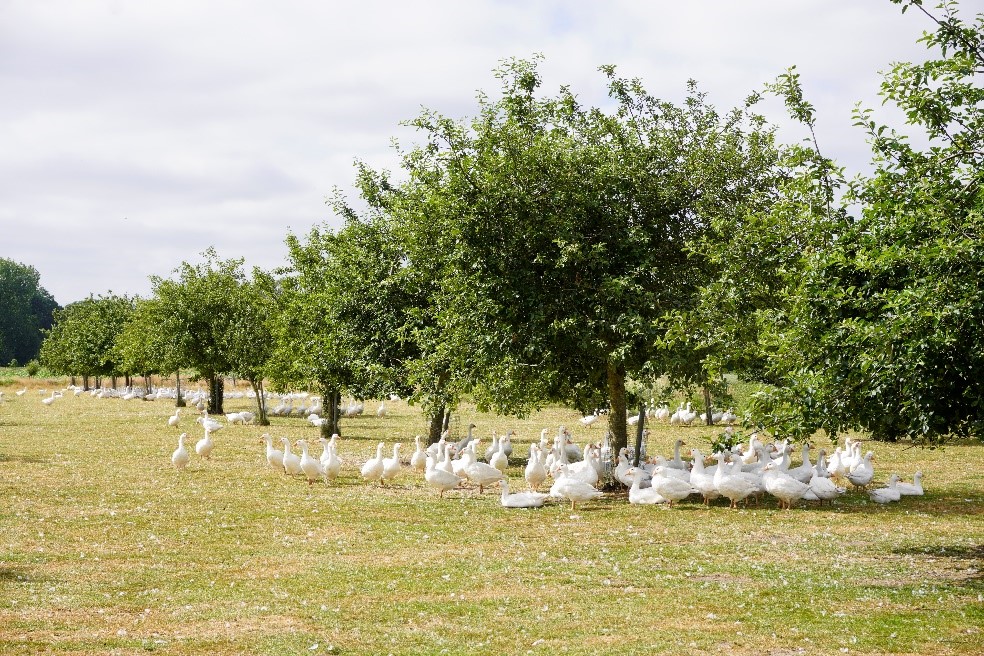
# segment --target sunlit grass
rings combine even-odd
[[[387,401],[389,415],[378,419],[370,402],[365,416],[345,422],[340,452],[346,467],[335,485],[313,485],[275,473],[265,465],[260,434],[315,439],[318,431],[300,419],[274,418],[271,427],[229,426],[218,432],[212,461],[194,460],[182,473],[169,466],[179,431],[165,426],[174,404],[66,395],[49,407],[40,404],[42,381],[18,398],[10,385],[0,406],[0,462],[3,496],[0,560],[0,654],[77,653],[258,654],[391,653],[505,653],[974,654],[981,653],[984,487],[981,446],[966,443],[934,451],[875,443],[877,483],[896,470],[907,480],[920,468],[929,494],[885,507],[856,492],[823,510],[804,503],[790,511],[777,511],[773,499],[738,511],[686,501],[674,509],[630,506],[623,494],[611,494],[572,513],[564,502],[533,511],[504,510],[496,492],[452,491],[443,499],[407,468],[391,489],[364,484],[357,470],[379,442],[402,441],[408,459],[415,435],[427,432],[418,409]],[[543,428],[572,427],[578,442],[601,439],[605,423],[583,430],[575,412],[554,407],[525,420],[489,416],[463,405],[454,425],[460,433],[472,420],[486,443],[493,430],[519,432],[509,478],[519,490],[528,445]],[[718,429],[653,426],[647,449],[668,455],[677,436],[703,449]],[[202,432],[190,415],[181,419],[192,448]],[[247,400],[228,400],[227,411],[251,408]]]

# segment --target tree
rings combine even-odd
[[[43,340],[43,331],[50,329],[54,321],[53,312],[60,307],[45,289],[40,286],[40,276],[35,268],[0,257],[0,363],[5,365],[13,360],[23,364],[37,357]]]
[[[176,372],[176,403],[177,407],[184,407],[185,403],[180,392],[180,365],[177,348],[173,342],[173,335],[167,335],[158,329],[163,318],[158,308],[158,302],[155,298],[145,299],[138,298],[130,318],[116,338],[114,346],[125,371],[142,373],[145,377],[153,374]]]
[[[283,386],[315,384],[325,400],[324,407],[331,413],[322,429],[327,433],[340,432],[338,408],[343,391],[362,398],[383,396],[390,393],[406,394],[409,390],[405,366],[415,349],[412,340],[406,338],[409,315],[416,305],[408,280],[404,255],[383,217],[377,214],[360,218],[340,199],[336,199],[336,207],[346,218],[346,224],[339,230],[313,228],[304,240],[292,235],[287,238],[290,263],[279,282],[274,378]]]
[[[938,56],[921,64],[899,63],[883,78],[881,96],[904,111],[910,126],[922,129],[928,145],[918,149],[906,136],[876,122],[870,110],[858,109],[856,121],[867,133],[874,155],[874,174],[857,178],[851,185],[845,202],[861,206],[860,216],[843,221],[830,248],[811,253],[801,283],[792,291],[789,319],[775,337],[779,368],[788,378],[788,398],[800,403],[804,423],[833,432],[853,428],[868,430],[878,439],[909,438],[924,444],[939,444],[954,435],[981,435],[984,399],[980,382],[984,376],[984,295],[979,274],[984,268],[984,190],[984,84],[984,13],[978,13],[972,24],[960,19],[957,2],[941,2],[935,15],[915,0],[893,0],[905,10],[915,8],[933,20],[937,28],[922,39]]]
[[[206,261],[197,265],[184,262],[175,270],[178,280],[165,279],[157,276],[150,277],[155,301],[151,307],[157,318],[157,329],[181,366],[195,369],[201,377],[207,379],[209,388],[208,413],[219,414],[223,413],[224,375],[235,371],[236,365],[229,342],[231,337],[242,324],[236,324],[241,305],[241,290],[246,278],[242,269],[243,259],[220,260],[213,248],[202,253]]]
[[[83,386],[88,390],[90,377],[113,376],[125,373],[114,345],[117,337],[129,320],[134,308],[134,299],[111,295],[104,297],[93,297],[71,304],[56,312],[54,325],[46,334],[40,353],[41,363],[53,372],[65,375],[83,376]]]
[[[538,99],[540,80],[534,61],[509,61],[498,73],[504,87],[497,102],[480,95],[478,116],[464,124],[428,111],[410,123],[426,135],[426,143],[403,156],[409,188],[416,194],[418,223],[426,236],[418,241],[447,262],[440,279],[442,305],[437,312],[439,332],[460,389],[470,388],[479,402],[506,413],[523,413],[552,398],[565,401],[585,410],[610,402],[614,448],[626,445],[626,379],[665,367],[667,355],[656,347],[667,331],[666,313],[694,305],[696,288],[708,275],[705,262],[690,249],[709,229],[714,216],[737,212],[771,184],[775,163],[770,130],[744,107],[722,118],[692,84],[684,108],[649,97],[639,81],[618,79],[611,67],[604,68],[617,109],[613,114],[583,107],[566,87],[554,98]],[[427,249],[410,256],[426,258]]]

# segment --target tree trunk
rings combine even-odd
[[[111,379],[111,385],[114,392],[117,388],[117,376],[112,374]]]
[[[430,419],[430,425],[428,437],[428,444],[433,444],[438,442],[444,430],[444,425],[446,416],[444,406],[442,405],[434,410]]]
[[[709,426],[713,425],[713,415],[711,403],[711,398],[709,388],[705,385],[703,388],[704,403],[705,409],[705,423]]]
[[[328,438],[333,434],[337,434],[341,437],[341,429],[340,422],[341,414],[340,410],[341,396],[341,392],[334,390],[327,390],[325,386],[321,386],[321,391],[323,403],[323,410],[325,422],[321,425],[321,436]]]
[[[186,402],[183,397],[181,392],[180,379],[180,371],[176,370],[175,374],[176,380],[176,400],[175,407],[178,408],[182,407],[186,407]]]
[[[612,438],[611,447],[612,453],[617,455],[621,449],[627,447],[626,396],[625,380],[626,376],[624,364],[615,365],[609,362],[607,369],[610,407],[609,422],[609,428]]]
[[[85,391],[89,391],[90,389],[89,380],[89,376],[88,375],[84,375],[82,376],[83,382],[83,390]]]
[[[224,414],[223,406],[224,388],[224,380],[222,375],[209,377],[209,398],[207,408],[208,414]]]
[[[266,407],[262,380],[249,380],[250,383],[255,395],[257,401],[258,413],[256,424],[263,426],[269,426],[270,424],[266,411]]]
[[[640,406],[635,445],[635,450],[633,466],[638,467],[641,459],[643,442],[645,417],[646,415],[645,405],[641,403]]]

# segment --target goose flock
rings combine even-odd
[[[401,456],[402,443],[377,443],[374,454],[358,466],[359,475],[364,482],[386,488],[406,470],[423,477],[425,483],[436,490],[440,498],[453,489],[475,489],[480,496],[486,487],[499,485],[503,508],[540,508],[552,500],[570,503],[571,510],[604,496],[603,487],[616,480],[626,488],[629,504],[674,506],[689,499],[708,505],[718,499],[727,500],[731,509],[772,496],[780,509],[790,509],[801,501],[829,503],[853,489],[867,493],[872,502],[880,504],[896,502],[906,495],[922,495],[922,473],[917,471],[911,483],[904,482],[893,472],[884,488],[868,489],[874,478],[873,451],[862,452],[861,442],[849,438],[827,458],[826,449],[819,449],[814,460],[812,444],[802,443],[798,465],[790,459],[795,447],[787,442],[765,443],[754,432],[746,443],[729,450],[706,455],[696,448],[689,449],[689,458],[684,457],[683,440],[675,440],[673,454],[646,457],[636,466],[631,465],[629,448],[613,455],[607,443],[576,445],[567,427],[561,426],[552,440],[548,438],[549,429],[542,429],[539,440],[531,443],[523,474],[528,490],[511,492],[508,471],[513,450],[513,430],[501,436],[493,432],[491,444],[480,453],[481,439],[474,435],[475,424],[468,424],[466,437],[454,443],[446,435],[426,448],[420,435],[414,438],[414,451],[405,461]],[[287,476],[301,477],[309,484],[335,482],[344,464],[338,453],[340,436],[318,437],[322,452],[317,456],[308,441],[280,438],[281,448],[276,448],[273,436],[263,433],[266,464]],[[205,435],[196,445],[195,452],[206,460],[212,451],[211,434],[223,426],[206,415],[195,420],[205,428]],[[188,434],[182,433],[171,461],[178,470],[190,462],[183,443]],[[539,490],[549,482],[548,492]]]
[[[875,487],[874,451],[862,449],[861,441],[849,438],[830,453],[820,447],[814,456],[812,444],[802,443],[797,463],[790,458],[796,448],[787,442],[765,443],[753,432],[746,442],[726,451],[705,454],[695,447],[684,453],[682,439],[674,442],[673,454],[646,456],[644,441],[639,464],[633,467],[629,448],[613,454],[605,438],[601,443],[576,444],[567,428],[561,425],[551,441],[544,427],[538,441],[532,441],[522,473],[528,490],[510,492],[509,469],[512,462],[514,430],[499,436],[493,431],[490,444],[479,452],[482,440],[474,434],[475,424],[468,424],[465,438],[449,442],[447,433],[436,443],[425,447],[420,436],[414,438],[414,451],[405,462],[401,454],[402,443],[378,443],[374,455],[357,467],[361,479],[373,485],[388,486],[408,468],[442,496],[453,489],[475,489],[481,495],[486,487],[499,485],[503,508],[539,508],[551,501],[571,502],[571,510],[602,497],[615,481],[623,487],[630,504],[674,506],[689,500],[707,505],[720,499],[733,508],[772,496],[779,508],[790,509],[799,502],[830,503],[851,490],[866,494],[873,504],[899,503],[903,497],[924,495],[922,471],[916,471],[910,483],[892,471],[882,487]],[[310,485],[335,482],[344,468],[336,434],[329,439],[319,437],[321,453],[306,440],[275,439],[266,432],[262,438],[267,465],[287,476],[302,477]],[[227,413],[225,425],[204,411],[208,396],[201,391],[184,390],[184,399],[202,414],[195,419],[204,432],[194,446],[194,455],[207,462],[215,450],[214,434],[227,426],[252,423],[256,416],[250,411]],[[301,393],[280,396],[280,404],[269,413],[305,417],[312,425],[320,425],[321,398]],[[103,388],[88,391],[93,397],[131,399],[175,398],[175,392],[161,387],[150,395],[137,388],[118,390]],[[671,424],[687,425],[700,418],[690,404],[681,403],[675,412],[651,404],[646,413]],[[187,445],[188,433],[182,431],[170,459],[176,470],[186,469],[192,459]],[[44,405],[51,405],[70,392],[76,396],[84,391],[76,385],[60,390],[39,390]],[[343,406],[343,416],[358,416],[365,411],[361,400]],[[738,418],[730,410],[712,415],[712,420],[730,425]],[[595,424],[606,411],[597,410],[579,420],[586,429]],[[182,411],[179,407],[166,420],[166,425],[180,429]],[[376,410],[377,417],[386,417],[385,401]],[[232,392],[227,397],[250,396],[250,392]],[[27,388],[16,391],[17,398],[26,394]]]

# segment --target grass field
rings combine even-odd
[[[388,401],[389,415],[378,419],[370,402],[365,416],[346,421],[340,452],[346,466],[336,484],[309,486],[266,467],[260,435],[317,438],[317,430],[301,419],[273,419],[272,427],[228,426],[216,434],[212,461],[194,460],[180,473],[169,464],[180,430],[165,426],[174,401],[128,401],[68,395],[45,407],[38,381],[20,398],[21,380],[1,386],[0,417],[0,654],[14,654],[644,654],[984,654],[984,447],[970,443],[933,451],[875,443],[877,484],[895,470],[907,480],[922,468],[927,495],[880,507],[856,492],[823,509],[804,503],[780,512],[773,498],[741,511],[687,501],[673,508],[630,506],[624,494],[612,493],[573,512],[559,501],[539,510],[503,510],[496,491],[450,491],[443,499],[407,468],[391,489],[366,485],[358,469],[379,443],[401,441],[408,459],[415,434],[426,432],[418,409]],[[492,431],[518,431],[510,478],[514,490],[522,488],[526,449],[544,427],[571,426],[578,442],[602,437],[604,425],[583,429],[573,411],[553,407],[523,421],[483,414],[463,405],[456,427],[473,421],[486,443]],[[649,438],[648,451],[669,454],[676,437],[705,449],[711,431],[655,425]],[[181,419],[192,449],[202,430],[187,414]],[[250,409],[250,400],[227,400],[226,411]]]

